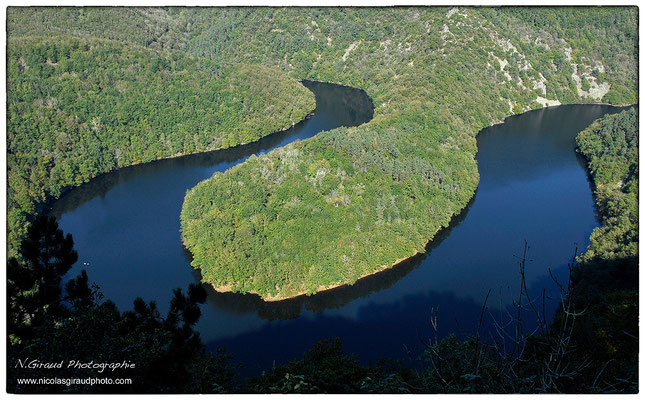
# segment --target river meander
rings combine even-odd
[[[210,292],[197,328],[209,348],[224,346],[246,367],[243,374],[270,368],[274,360],[279,363],[298,357],[317,340],[339,336],[347,351],[366,361],[386,357],[405,358],[421,348],[418,336],[428,338],[431,334],[430,315],[437,310],[439,335],[475,331],[485,296],[491,290],[486,318],[502,320],[519,289],[518,260],[526,240],[530,245],[526,279],[528,287],[536,296],[544,290],[553,298],[557,293],[548,271],[561,278],[575,248],[586,249],[592,230],[598,225],[590,186],[582,159],[574,151],[576,134],[598,117],[621,109],[602,105],[573,105],[543,109],[508,118],[504,123],[482,130],[477,137],[480,186],[466,209],[428,245],[427,252],[380,274],[360,280],[355,285],[282,302],[264,303],[257,296]],[[313,116],[287,131],[268,136],[255,143],[230,149],[160,161],[122,169],[99,177],[61,197],[51,208],[64,232],[72,234],[80,258],[67,277],[75,276],[85,267],[91,280],[99,285],[104,295],[123,310],[131,308],[135,297],[156,301],[162,312],[166,312],[174,288],[185,288],[200,277],[190,266],[190,256],[181,244],[179,216],[186,191],[218,171],[223,171],[250,157],[336,127],[359,125],[372,119],[372,104],[364,92],[343,86],[304,82],[316,94],[317,108]],[[546,307],[551,314],[556,300],[549,300]]]

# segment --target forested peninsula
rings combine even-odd
[[[99,174],[128,165],[250,142],[300,120],[315,107],[313,95],[296,81],[304,78],[363,88],[375,104],[373,121],[358,127],[336,129],[251,159],[198,185],[187,194],[181,217],[183,242],[195,257],[191,265],[201,270],[204,280],[219,289],[255,293],[266,299],[280,299],[353,282],[419,252],[473,197],[478,182],[475,136],[480,129],[502,121],[507,116],[543,106],[587,102],[630,104],[637,101],[637,8],[337,8],[100,8],[9,8],[8,13],[8,91],[8,232],[10,249],[45,202]]]
[[[166,307],[137,298],[132,308],[120,310],[83,271],[73,279],[70,273],[79,259],[71,235],[65,235],[54,218],[42,215],[46,201],[106,171],[157,159],[227,147],[255,140],[304,118],[315,106],[314,97],[297,80],[333,82],[364,89],[374,101],[374,119],[362,126],[332,130],[259,156],[206,180],[187,193],[181,217],[182,236],[206,282],[221,290],[256,293],[264,299],[276,300],[352,282],[419,251],[472,198],[478,185],[476,132],[512,114],[549,105],[590,102],[623,105],[638,102],[638,11],[637,7],[551,8],[229,8],[9,7],[7,13],[7,204],[8,232],[7,295],[7,391],[14,393],[234,393],[638,393],[638,110],[632,109],[599,119],[578,135],[577,146],[587,165],[601,223],[584,254],[569,263],[569,280],[558,283],[561,300],[552,322],[544,312],[533,334],[523,335],[519,324],[528,327],[533,306],[528,290],[511,309],[517,316],[512,349],[480,330],[459,340],[455,334],[439,337],[434,309],[434,340],[421,330],[414,331],[422,346],[414,362],[405,366],[403,357],[367,364],[344,352],[339,338],[318,342],[300,359],[279,363],[253,377],[237,377],[239,366],[223,348],[211,353],[196,327],[208,296],[204,286],[193,283],[174,291]],[[35,385],[20,383],[18,378],[60,379],[60,369],[18,369],[18,360],[57,362],[62,359],[133,364],[129,370],[70,369],[66,378],[128,378],[130,385],[77,384]],[[362,309],[384,322],[374,326],[405,330],[371,308]],[[384,347],[403,346],[382,329]],[[477,315],[480,327],[490,304],[487,297]],[[150,285],[153,280],[143,280],[134,286]],[[283,353],[283,345],[267,342]]]
[[[405,8],[397,9],[282,9],[213,11],[212,15],[222,21],[217,27],[233,25],[237,36],[219,42],[217,47],[208,45],[221,31],[213,27],[195,38],[190,47],[194,54],[215,58],[233,58],[279,66],[297,77],[342,83],[363,88],[375,102],[374,120],[356,128],[340,128],[251,159],[194,187],[187,195],[181,217],[183,241],[194,257],[192,265],[201,270],[204,279],[218,290],[256,293],[266,300],[277,300],[350,283],[424,250],[427,243],[472,198],[478,183],[475,136],[480,129],[503,120],[508,115],[547,105],[588,102],[627,104],[637,100],[635,9],[507,8],[450,9],[438,8]]]

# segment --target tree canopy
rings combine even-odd
[[[12,246],[25,231],[25,223],[38,212],[44,202],[57,198],[70,187],[77,186],[100,174],[122,167],[169,157],[230,147],[255,141],[266,135],[284,129],[301,120],[316,107],[313,94],[297,82],[278,70],[258,65],[222,66],[213,61],[155,52],[139,46],[100,39],[62,35],[53,37],[9,36],[7,74],[8,117],[7,121],[8,203],[9,242]]]

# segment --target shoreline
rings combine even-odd
[[[201,283],[210,285],[216,292],[221,293],[251,294],[260,297],[261,300],[268,303],[275,303],[290,300],[304,296],[313,296],[328,291],[344,286],[351,286],[363,279],[380,273],[386,270],[391,269],[402,263],[408,261],[423,252],[417,251],[414,255],[398,259],[390,265],[385,264],[380,266],[378,269],[368,274],[362,276],[352,283],[339,283],[327,286],[319,286],[315,292],[311,294],[305,291],[301,291],[289,296],[276,296],[264,297],[255,291],[239,292],[234,292],[229,285],[221,286],[217,287],[207,282],[203,282]],[[443,229],[445,228],[443,227],[437,231],[433,237]]]
[[[230,285],[220,286],[216,286],[208,282],[201,282],[207,284],[214,290],[219,293],[223,293],[250,294],[258,296],[263,301],[269,303],[276,303],[293,299],[304,296],[312,296],[344,286],[352,286],[361,280],[396,267],[400,264],[408,261],[425,252],[417,250],[414,254],[397,259],[391,264],[382,265],[370,273],[360,276],[357,280],[352,283],[339,283],[326,286],[319,286],[316,291],[310,294],[306,291],[300,291],[288,296],[262,296],[255,291],[239,292],[234,292]],[[489,125],[479,130],[475,136],[475,140],[479,134],[486,129],[494,126],[503,124],[508,118],[534,111],[563,106],[578,105],[604,105],[619,108],[635,106],[638,103],[623,105],[614,105],[606,103],[569,103],[556,106],[547,106],[535,109],[530,109],[518,114],[512,114],[504,118],[504,121],[494,121]],[[427,242],[425,248],[433,241],[439,232],[447,228],[442,226],[437,230]],[[450,223],[457,216],[467,207],[468,203],[450,216]],[[475,195],[479,182],[469,201],[470,202]]]
[[[255,291],[239,292],[234,292],[230,285],[216,286],[208,282],[201,281],[202,283],[210,286],[215,291],[219,293],[232,293],[241,295],[248,294],[258,296],[260,300],[269,303],[278,303],[282,301],[287,301],[306,296],[310,297],[342,287],[347,286],[352,286],[362,280],[373,276],[388,270],[393,269],[403,263],[409,262],[413,259],[421,254],[425,254],[428,247],[440,232],[449,228],[454,218],[462,214],[466,208],[468,208],[474,196],[474,194],[465,206],[452,215],[447,226],[443,226],[439,227],[430,239],[426,243],[423,250],[417,250],[414,254],[400,258],[389,264],[384,264],[380,266],[375,270],[367,274],[360,276],[357,280],[352,283],[341,283],[325,286],[319,286],[317,290],[313,293],[309,294],[305,291],[300,291],[292,295],[286,296],[274,296],[264,297]],[[201,270],[197,269],[201,274]]]
[[[307,121],[310,117],[314,115],[317,107],[317,104],[313,110],[309,111],[301,120],[288,127],[269,133],[253,141],[241,143],[230,147],[223,147],[190,153],[179,153],[144,162],[119,167],[99,174],[89,179],[88,181],[76,186],[71,186],[61,191],[59,196],[46,199],[46,200],[41,203],[41,209],[36,214],[51,212],[53,204],[72,191],[90,182],[95,179],[112,173],[155,163],[182,157],[186,157],[238,148],[259,142],[261,140],[270,136],[286,132],[291,129]]]

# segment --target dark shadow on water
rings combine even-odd
[[[255,331],[220,340],[206,343],[207,349],[213,351],[219,347],[223,347],[232,353],[236,362],[242,363],[243,377],[257,375],[264,371],[269,371],[273,364],[282,364],[300,357],[317,341],[339,336],[345,349],[351,349],[347,354],[353,354],[364,363],[377,361],[378,357],[401,360],[410,366],[424,363],[419,358],[425,350],[424,344],[436,339],[440,340],[451,334],[456,334],[459,339],[472,335],[479,329],[481,340],[500,342],[505,341],[507,346],[512,346],[511,337],[514,333],[514,325],[509,322],[509,316],[514,314],[512,309],[501,310],[495,307],[494,294],[488,301],[481,327],[479,321],[484,303],[483,297],[479,302],[461,298],[450,292],[428,292],[424,294],[409,295],[396,302],[383,304],[371,303],[360,308],[355,318],[317,314],[313,318],[301,317],[297,319],[267,324]],[[526,326],[536,326],[535,317],[524,311],[521,319]],[[430,322],[435,309],[438,329],[436,335]],[[498,327],[505,324],[505,333],[500,335]],[[290,335],[283,334],[291,331]]]
[[[172,170],[185,167],[210,167],[220,163],[234,164],[251,155],[265,152],[295,140],[314,136],[317,132],[306,132],[310,121],[317,113],[333,115],[336,126],[358,126],[371,120],[373,116],[373,102],[363,90],[344,86],[312,81],[302,81],[302,84],[314,93],[316,100],[316,109],[303,120],[286,130],[273,133],[251,143],[223,149],[158,160],[121,168],[98,176],[78,187],[71,188],[58,199],[44,208],[52,215],[58,218],[62,215],[73,211],[83,204],[95,198],[103,198],[112,188],[136,178],[148,175],[152,176],[166,170]],[[330,130],[334,127],[323,127]]]
[[[301,80],[302,84],[316,94],[316,103],[317,109],[325,110],[336,115],[346,115],[340,122],[340,126],[357,126],[370,121],[373,117],[374,108],[372,100],[363,90],[348,86],[305,80]]]
[[[243,364],[244,375],[256,375],[263,371],[268,371],[273,363],[280,364],[302,356],[315,342],[332,337],[338,337],[342,340],[344,348],[349,349],[363,362],[374,361],[373,354],[378,353],[380,357],[408,359],[407,354],[417,355],[423,350],[419,336],[425,340],[433,336],[430,324],[430,311],[433,306],[440,306],[438,320],[441,334],[458,331],[456,316],[463,325],[477,319],[482,306],[471,301],[460,299],[451,293],[429,293],[425,295],[412,295],[390,304],[372,304],[362,307],[356,319],[336,316],[317,315],[313,318],[300,317],[299,319],[264,325],[261,329],[226,339],[206,343],[207,349],[212,350],[222,346],[234,354],[234,360]],[[286,331],[298,333],[286,336],[282,333]],[[289,351],[283,352],[286,347]]]
[[[254,294],[226,293],[217,292],[208,284],[204,285],[208,293],[208,303],[214,307],[227,311],[240,314],[256,313],[260,318],[268,320],[283,320],[297,318],[305,309],[319,314],[328,309],[339,309],[357,299],[368,297],[373,293],[387,289],[406,276],[413,270],[421,265],[422,261],[450,235],[451,231],[465,219],[471,206],[475,202],[476,194],[461,212],[452,218],[448,226],[442,229],[436,234],[435,238],[426,245],[425,253],[416,255],[395,265],[387,270],[362,278],[351,285],[345,285],[309,296],[303,295],[282,301],[266,302],[259,296]],[[198,271],[194,271],[197,282],[201,282],[201,275]],[[187,249],[185,253],[189,261],[192,260],[192,254]]]
[[[424,259],[448,237],[453,229],[465,219],[476,198],[477,191],[465,208],[451,219],[449,226],[439,231],[435,238],[427,244],[425,254],[418,254],[386,270],[360,279],[352,285],[345,285],[309,296],[303,295],[282,301],[266,302],[259,296],[254,294],[226,293],[217,292],[209,285],[205,285],[209,294],[208,299],[210,305],[219,309],[239,314],[255,313],[261,318],[269,321],[295,319],[305,310],[321,313],[328,309],[339,309],[357,299],[368,297],[372,294],[391,287],[421,265]],[[504,135],[508,142],[543,139],[543,131],[565,131],[573,134],[582,130],[598,116],[598,109],[608,114],[616,113],[628,107],[622,108],[599,105],[589,107],[582,110],[582,117],[575,119],[568,118],[573,109],[580,113],[580,107],[573,105],[532,111],[519,115],[508,117],[503,124],[483,129],[477,136],[478,145],[489,140],[490,136]],[[505,176],[507,180],[517,179],[518,174],[526,173],[526,168],[508,168],[509,163],[516,165],[527,163],[522,153],[517,151],[519,145],[515,144],[505,149],[499,149],[499,140],[495,140],[497,145],[493,154],[500,160],[493,162],[494,171],[487,171],[487,175]],[[531,297],[541,296],[544,288],[547,296],[553,298],[558,296],[555,284],[548,275],[534,284]],[[583,157],[576,153],[577,162],[586,170]],[[571,151],[571,145],[557,147],[559,151]],[[566,268],[566,264],[552,270],[561,274]],[[547,314],[549,321],[553,315],[552,307]],[[543,118],[546,112],[556,117]],[[565,136],[554,140],[572,140]],[[195,274],[197,280],[202,281],[197,270]],[[557,163],[551,162],[551,167],[557,168]],[[478,158],[487,155],[478,152]],[[540,151],[533,146],[532,151]],[[557,156],[549,161],[557,160]],[[487,159],[487,165],[492,164]],[[588,175],[588,181],[591,186],[591,182]],[[498,169],[508,170],[502,172]]]
[[[587,161],[584,155],[583,155],[578,151],[576,151],[576,160],[580,166],[582,170],[584,170],[588,185],[591,193],[595,193],[596,187],[592,177],[591,172],[587,167]],[[597,205],[596,202],[595,204],[596,199],[594,195],[594,207],[593,207],[595,219],[598,224],[601,224],[602,220],[602,217]]]
[[[433,335],[430,323],[431,310],[438,307],[439,339],[451,333],[468,334],[476,330],[484,299],[462,296],[467,268],[462,268],[455,285],[431,285],[441,271],[422,267],[443,251],[438,246],[462,252],[476,236],[483,236],[477,224],[478,210],[474,196],[464,210],[426,246],[426,254],[418,255],[385,271],[359,280],[355,283],[317,294],[274,303],[263,302],[258,296],[214,292],[210,287],[209,304],[202,306],[203,320],[212,323],[199,329],[209,348],[224,346],[248,367],[245,374],[269,368],[273,360],[279,363],[300,356],[318,340],[339,335],[346,347],[365,362],[379,357],[403,358],[420,354],[423,350],[419,337],[426,340]],[[125,300],[137,294],[164,305],[169,302],[172,288],[200,280],[199,272],[189,268],[190,253],[182,250],[179,232],[179,214],[186,190],[216,171],[223,171],[249,156],[340,126],[360,125],[372,118],[373,109],[370,98],[362,91],[339,86],[303,81],[316,94],[317,108],[313,117],[284,132],[269,135],[256,143],[229,149],[153,162],[119,170],[97,178],[66,194],[53,208],[58,215],[68,213],[66,229],[76,237],[80,257],[95,257],[103,273],[97,283],[112,290],[105,297]],[[481,178],[477,196],[480,203],[486,201],[486,187],[499,188],[500,182],[490,182],[489,175],[502,182],[519,182],[534,173],[535,167],[525,155],[535,155],[549,173],[561,165],[538,141],[538,132],[546,123],[558,130],[564,125],[576,130],[602,114],[603,106],[587,106],[577,114],[572,111],[580,109],[563,107],[549,110],[555,120],[544,122],[547,112],[542,110],[507,119],[506,131],[497,127],[484,130],[477,138],[478,146],[488,146],[488,156],[483,150],[477,155]],[[493,317],[501,322],[510,312],[492,293],[485,319],[485,338],[497,333],[491,329]],[[483,209],[486,215],[492,215],[499,219],[498,231],[505,232],[500,210],[511,201],[506,193],[504,198]],[[559,154],[571,155],[571,135],[563,139],[556,130],[549,138]],[[539,296],[546,285],[554,286],[548,274],[531,282],[531,297]],[[420,273],[428,283],[390,296]],[[489,274],[497,262],[475,259],[474,267]],[[568,260],[557,258],[554,274],[560,276]],[[507,235],[483,240],[481,245],[485,251],[492,241],[507,240]],[[96,208],[79,206],[95,198],[105,199]],[[464,231],[469,213],[475,236]],[[465,244],[445,240],[451,235],[458,238],[464,232]],[[509,269],[502,278],[516,280],[515,269]],[[503,139],[498,147],[492,137],[494,131]],[[151,202],[155,197],[166,199],[168,204]],[[525,325],[531,326],[530,314],[526,314]],[[475,286],[489,285],[477,280],[473,280]],[[132,190],[144,187],[159,191]],[[452,269],[444,269],[447,274],[456,274]],[[579,121],[568,121],[578,115]],[[486,167],[482,160],[490,161]]]

